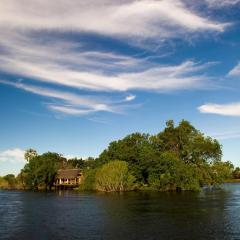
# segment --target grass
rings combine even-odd
[[[240,179],[229,179],[224,182],[226,183],[240,183]]]

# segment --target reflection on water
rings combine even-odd
[[[183,240],[192,239],[240,239],[240,184],[226,184],[222,190],[216,190],[212,191],[208,190],[197,193],[188,192],[182,193],[133,192],[121,194],[85,193],[67,192],[50,193],[34,192],[0,191],[0,239],[18,240],[33,239],[60,239],[111,239],[115,240],[122,239],[126,240],[139,239],[179,239]]]

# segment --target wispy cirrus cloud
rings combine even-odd
[[[70,31],[91,32],[103,35],[107,35],[123,37],[133,37],[138,36],[144,38],[179,36],[179,33],[183,33],[206,30],[215,31],[224,31],[226,24],[217,22],[209,19],[187,8],[181,0],[168,0],[156,1],[152,0],[130,1],[111,1],[107,0],[103,1],[96,1],[91,0],[86,2],[77,0],[69,1],[25,0],[24,5],[22,0],[2,0],[0,3],[0,26],[7,26],[13,28],[17,28],[25,30],[45,30]]]
[[[75,88],[96,91],[117,91],[144,90],[163,91],[194,88],[203,85],[208,78],[199,73],[210,64],[201,64],[187,60],[177,65],[159,64],[149,61],[145,59],[108,52],[83,50],[78,44],[63,40],[55,42],[53,40],[45,42],[44,46],[36,39],[29,37],[20,37],[16,34],[14,38],[9,37],[0,39],[0,46],[4,50],[0,57],[0,71],[10,74],[17,75],[21,77],[43,82]]]
[[[205,113],[214,114],[225,116],[232,116],[239,117],[240,115],[240,102],[235,102],[237,103],[221,104],[209,103],[198,107],[198,109],[201,113]]]
[[[160,64],[148,58],[121,54],[107,50],[92,50],[83,42],[77,38],[67,39],[68,34],[72,33],[83,34],[88,33],[117,38],[133,42],[149,40],[160,43],[170,38],[181,38],[185,39],[186,35],[191,36],[196,33],[209,31],[215,33],[223,32],[227,28],[228,23],[215,21],[188,7],[181,0],[143,1],[112,1],[108,0],[100,1],[92,0],[85,2],[77,0],[70,1],[24,0],[1,0],[0,5],[0,29],[1,33],[0,46],[0,73],[16,76],[24,79],[25,84],[14,83],[8,84],[26,91],[53,99],[58,99],[58,103],[48,103],[47,108],[52,111],[73,115],[84,115],[98,111],[119,112],[126,108],[122,103],[101,97],[93,97],[96,92],[105,94],[127,92],[127,97],[119,102],[132,102],[136,96],[128,93],[130,91],[167,91],[203,88],[210,79],[201,73],[209,64],[197,63],[191,60],[187,60],[174,64]],[[78,89],[90,92],[89,96],[77,96],[70,92]],[[48,84],[49,88],[42,89],[34,84]],[[67,91],[52,90],[60,86],[67,87]],[[34,82],[33,86],[25,83],[30,80]],[[55,33],[60,34],[62,38],[57,37]]]
[[[52,88],[40,87],[31,85],[20,82],[12,82],[4,80],[0,80],[0,83],[12,86],[34,94],[46,97],[51,100],[59,100],[55,101],[46,104],[47,108],[53,111],[70,115],[86,115],[92,113],[101,111],[106,112],[119,113],[123,113],[127,107],[123,103],[127,100],[125,99],[115,100],[102,96],[97,97],[93,95],[84,95],[76,94],[69,92],[51,89]],[[128,99],[129,102],[136,98]]]
[[[212,138],[215,138],[219,140],[226,140],[231,139],[240,138],[240,131],[238,130],[234,131],[231,131],[219,133],[212,134],[210,135],[214,137]]]
[[[240,115],[240,102],[232,102],[234,103],[229,103],[221,104],[211,103],[205,104],[197,108],[202,113],[216,114],[217,115],[239,117]],[[239,63],[228,72],[227,76],[232,77],[240,76],[240,63]],[[233,136],[235,136],[234,133]],[[235,135],[238,136],[238,135],[239,134]]]
[[[163,91],[196,88],[203,85],[207,81],[207,77],[202,75],[201,71],[210,65],[208,64],[200,64],[187,60],[179,64],[173,65],[166,64],[164,65],[141,58],[104,51],[91,51],[84,48],[84,43],[74,41],[60,40],[50,36],[46,39],[38,38],[30,34],[22,35],[18,33],[13,33],[8,31],[0,40],[0,49],[2,49],[0,57],[0,71],[37,81],[69,87],[94,91],[119,91],[142,90]]]
[[[240,76],[240,63],[238,63],[234,68],[229,71],[228,76]]]

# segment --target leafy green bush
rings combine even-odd
[[[86,191],[96,190],[95,182],[95,178],[97,169],[85,169],[83,173],[83,177],[84,176],[81,184],[78,188],[78,190],[88,190]]]
[[[213,184],[221,184],[227,179],[231,179],[233,174],[234,167],[231,162],[221,162],[219,161],[214,163],[211,168],[212,180]]]
[[[240,168],[238,167],[237,166],[233,172],[233,178],[236,179],[240,179]]]
[[[108,163],[107,163],[97,170],[96,175],[96,189],[100,191],[105,191],[109,192],[114,191],[124,191],[133,189],[135,179],[129,171],[127,162],[121,161],[112,161]]]
[[[185,163],[177,158],[174,154],[170,153],[165,153],[160,155],[158,159],[155,163],[153,167],[150,171],[148,182],[149,182],[149,186],[153,189],[161,191],[165,191],[186,190],[199,190],[200,188],[199,176],[198,175],[195,167],[190,165],[185,164]]]
[[[0,189],[8,189],[9,188],[9,184],[8,183],[4,178],[5,177],[0,177]]]
[[[8,174],[8,175],[3,176],[5,177],[0,177],[0,189],[17,189],[21,188],[21,186],[17,178],[12,174]]]

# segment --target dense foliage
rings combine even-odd
[[[0,188],[9,189],[18,188],[18,182],[14,175],[13,174],[9,174],[3,177],[0,177]]]
[[[201,132],[197,130],[188,122],[184,120],[175,128],[173,121],[168,121],[164,130],[158,134],[153,136],[146,134],[135,133],[128,136],[121,140],[110,143],[108,149],[104,150],[96,161],[98,167],[116,159],[127,162],[130,170],[136,179],[136,182],[141,185],[146,185],[153,189],[162,190],[198,190],[202,186],[206,184],[215,184],[220,183],[226,179],[232,171],[232,167],[221,162],[221,145],[215,140],[209,137],[205,137]],[[223,170],[222,173],[219,168]]]
[[[128,165],[125,161],[112,161],[106,164],[105,164],[97,170],[95,178],[96,185],[96,189],[100,191],[108,191],[106,192],[115,191],[124,191],[133,189],[135,179],[131,173],[129,172]]]
[[[63,166],[66,159],[62,157],[59,154],[55,153],[48,152],[41,155],[37,155],[30,158],[21,173],[22,179],[24,184],[29,188],[34,189],[38,189],[42,187],[50,189],[53,185],[57,171],[57,170]]]
[[[68,160],[64,158],[59,154],[50,152],[38,155],[36,151],[32,149],[27,150],[25,156],[27,163],[17,178],[9,176],[0,179],[0,186],[15,186],[20,182],[23,188],[32,189],[38,189],[40,188],[51,189],[58,169],[65,168],[80,168],[83,172],[83,182],[78,189],[85,190],[118,191],[123,191],[133,189],[150,189],[162,191],[199,190],[202,186],[220,184],[228,179],[235,178],[240,178],[240,168],[234,169],[232,164],[221,160],[222,155],[221,146],[217,140],[207,137],[195,128],[187,121],[183,120],[176,127],[171,120],[166,123],[165,129],[159,133],[155,135],[136,133],[131,134],[120,140],[111,142],[106,150],[103,151],[97,159],[89,158],[85,160],[76,158]]]
[[[240,179],[240,168],[239,167],[235,167],[237,168],[233,171],[233,175],[234,179]]]

